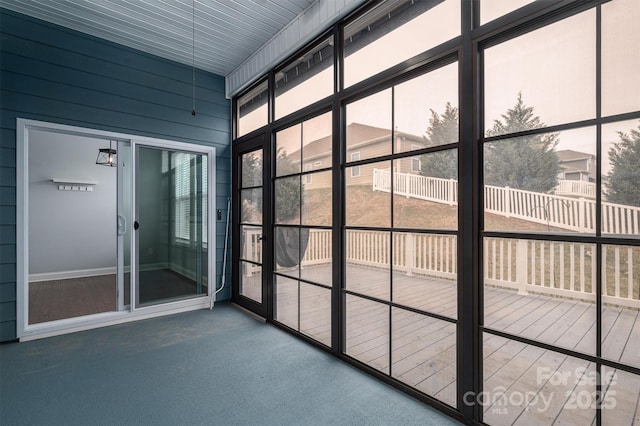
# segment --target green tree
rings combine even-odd
[[[560,170],[558,157],[555,151],[558,141],[558,134],[537,134],[498,141],[485,144],[484,153],[484,184],[540,192],[548,192],[557,186],[557,177]],[[545,126],[534,112],[534,108],[526,106],[520,93],[515,105],[502,115],[502,119],[495,120],[492,128],[487,132],[487,136],[496,136],[511,133],[541,128]]]
[[[295,175],[290,177],[282,177],[275,180],[274,188],[275,196],[275,216],[277,222],[284,223],[298,223],[300,219],[301,187],[301,181],[299,173],[300,172],[299,165],[292,161],[284,149],[279,148],[276,157],[276,167],[278,171],[278,175],[282,176],[295,173]]]
[[[459,129],[458,108],[451,105],[448,101],[442,116],[432,109],[430,109],[431,115],[428,128],[425,136],[423,136],[427,147],[443,145],[457,142],[459,138]],[[452,149],[426,154],[421,157],[421,175],[445,179],[457,179],[457,150]]]
[[[640,123],[637,130],[632,128],[629,133],[621,132],[617,132],[619,141],[613,143],[612,147],[608,151],[610,164],[612,168],[608,174],[605,184],[607,200],[614,203],[636,206],[640,206]]]

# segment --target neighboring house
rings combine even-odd
[[[596,182],[596,157],[592,154],[570,150],[561,150],[556,152],[559,160],[560,170],[558,177],[561,180],[573,180],[594,183]]]
[[[390,169],[390,161],[348,167],[349,163],[371,158],[392,154],[391,138],[392,140],[391,130],[355,123],[347,125],[346,134],[347,149],[346,154],[347,169],[346,180],[347,185],[371,185],[373,178],[373,169]],[[324,169],[331,166],[331,135],[303,145],[302,152],[302,171],[306,172]],[[394,152],[397,153],[424,148],[426,144],[424,137],[396,131]],[[303,182],[307,189],[328,188],[331,184],[331,171],[303,176]],[[394,166],[396,172],[420,174],[420,156],[410,156],[396,161]],[[294,163],[300,163],[301,154],[299,150],[288,154]]]

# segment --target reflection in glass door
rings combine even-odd
[[[207,210],[208,200],[208,167],[206,155],[193,153],[137,146],[136,185],[137,218],[133,225],[136,235],[138,281],[135,290],[136,306],[144,306],[208,295],[208,249],[207,242],[208,214]]]
[[[130,142],[47,130],[30,130],[28,144],[28,234],[27,317],[26,325],[39,325],[51,322],[117,311],[125,309],[126,277],[122,262],[126,257],[128,233],[126,223],[130,201],[123,191],[130,191]],[[102,152],[108,152],[107,162],[96,156]]]

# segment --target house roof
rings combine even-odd
[[[391,137],[391,130],[354,122],[348,125],[346,129],[346,138],[350,147],[357,145],[362,146],[382,141]],[[310,159],[329,155],[331,152],[331,141],[332,135],[327,136],[305,144],[303,148],[305,158]],[[396,136],[415,141],[424,144],[424,137],[418,136],[403,132],[396,131]],[[296,150],[289,155],[293,158],[299,158],[300,154],[300,150]]]
[[[565,162],[593,158],[595,157],[595,155],[578,151],[570,150],[560,150],[555,152],[556,153],[560,162]]]

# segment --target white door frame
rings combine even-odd
[[[17,338],[22,341],[57,335],[148,318],[209,307],[215,290],[215,222],[214,218],[215,188],[215,148],[207,146],[113,132],[18,118],[16,130],[17,134],[16,141],[16,243],[17,259],[16,300]],[[136,269],[135,236],[133,230],[133,220],[125,225],[130,229],[131,244],[130,299],[129,310],[102,313],[30,325],[28,324],[29,250],[28,228],[29,170],[29,133],[32,130],[46,131],[109,140],[131,141],[131,164],[135,165],[135,150],[137,145],[141,145],[181,151],[187,151],[207,155],[209,168],[208,175],[208,246],[208,294],[201,297],[145,307],[135,308]],[[131,207],[135,209],[135,196],[136,168],[132,167]]]

